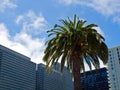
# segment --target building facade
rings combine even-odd
[[[108,67],[109,74],[110,84],[111,90],[120,90],[120,46],[116,47],[109,49],[109,54]]]
[[[45,69],[45,65],[41,64],[39,64],[37,65],[29,60],[31,59],[21,54],[7,48],[1,45],[0,46],[0,90],[73,90],[73,83],[71,78],[71,74],[67,72],[60,73],[58,70],[58,66],[59,67],[57,64],[57,68],[52,70],[52,73],[50,74],[49,75]]]
[[[36,66],[37,65],[29,60],[31,59],[27,57],[14,51],[9,49],[5,47],[0,45],[0,90],[73,90],[73,83],[71,74],[66,71],[67,70],[65,67],[62,73],[59,72],[60,67],[59,63],[52,71],[49,75],[45,69],[45,65],[41,64],[39,64]],[[109,89],[108,85],[107,72],[106,68],[99,69],[97,73],[95,70],[91,71],[87,71],[86,73],[86,77],[83,76],[83,73],[81,78],[82,79],[82,83],[83,89],[81,90],[109,90],[108,87]],[[120,90],[120,89],[111,89],[114,90]]]
[[[45,65],[41,64],[38,65],[37,76],[37,90],[73,90],[73,84],[72,79],[70,73],[66,72],[61,73],[57,70],[59,69],[53,69],[51,73],[49,75],[45,69]]]
[[[82,73],[81,75],[82,77],[81,76],[82,82],[82,90],[109,90],[109,86],[108,79],[107,69],[106,68],[102,68],[96,71],[97,70],[94,70],[85,72],[85,74]]]
[[[30,61],[30,58],[27,57],[11,50],[5,47],[0,45],[0,90],[35,90],[36,88],[36,64]]]

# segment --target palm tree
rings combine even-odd
[[[108,57],[108,50],[107,46],[104,42],[104,40],[105,40],[101,34],[99,34],[95,28],[98,25],[93,24],[87,25],[85,26],[86,21],[82,20],[81,20],[74,15],[74,20],[72,21],[68,16],[68,19],[66,20],[61,20],[59,21],[63,24],[62,26],[57,24],[55,24],[54,28],[46,32],[50,33],[49,34],[48,37],[51,36],[52,36],[46,43],[46,48],[44,52],[44,54],[43,61],[46,62],[46,67],[51,70],[56,63],[60,60],[61,65],[60,70],[62,73],[63,69],[63,68],[66,64],[67,70],[68,70],[73,74],[74,82],[74,90],[81,90],[82,85],[81,84],[80,71],[85,72],[85,64],[86,62],[89,67],[91,71],[93,65],[96,69],[98,69],[100,68],[100,60],[105,64],[107,63]]]

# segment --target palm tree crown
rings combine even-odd
[[[55,24],[54,28],[48,31],[46,31],[50,34],[47,36],[52,36],[46,43],[47,46],[44,52],[45,53],[43,59],[46,63],[46,65],[50,70],[60,59],[61,64],[61,68],[60,70],[62,71],[65,64],[66,64],[67,69],[73,73],[75,71],[74,67],[76,68],[80,68],[77,70],[80,74],[80,71],[85,71],[85,62],[87,63],[90,68],[91,69],[92,69],[92,65],[96,68],[98,69],[100,66],[100,60],[105,64],[107,63],[108,57],[108,49],[104,41],[105,40],[102,35],[98,33],[96,29],[93,27],[97,27],[97,25],[93,24],[87,25],[85,26],[86,21],[82,20],[81,21],[78,17],[77,19],[75,14],[73,22],[68,16],[68,20],[61,20],[59,21],[63,24],[62,26],[57,24]],[[73,65],[75,61],[76,65],[75,63],[76,67]],[[75,75],[74,73],[73,76]]]

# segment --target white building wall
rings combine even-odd
[[[119,46],[117,47],[116,47],[109,49],[109,56],[108,65],[108,69],[109,73],[110,81],[111,90],[120,90],[120,46]]]

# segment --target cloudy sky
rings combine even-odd
[[[120,45],[120,0],[0,0],[0,44],[18,52],[31,58],[32,61],[38,63],[42,62],[43,51],[45,46],[45,42],[47,38],[47,33],[45,32],[54,26],[54,24],[59,23],[58,19],[65,19],[69,16],[71,18],[73,18],[74,14],[77,14],[78,17],[82,19],[87,20],[87,24],[89,24],[93,23],[98,25],[99,27],[96,29],[105,37],[105,41],[109,48],[115,47]]]

